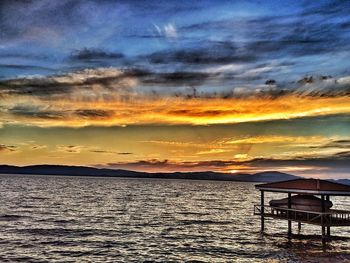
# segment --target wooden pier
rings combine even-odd
[[[264,232],[265,228],[265,217],[288,221],[288,237],[291,238],[292,234],[292,221],[298,222],[299,231],[301,227],[301,223],[321,226],[322,236],[322,243],[325,244],[327,238],[331,238],[331,227],[341,227],[350,226],[350,211],[331,209],[326,209],[325,202],[330,200],[330,196],[350,196],[350,186],[323,180],[315,179],[298,179],[294,180],[256,185],[256,187],[261,193],[260,204],[254,206],[254,215],[259,215],[261,218],[261,232]],[[303,210],[292,208],[292,194],[312,195],[321,197],[321,204],[320,211],[315,211]],[[271,192],[286,193],[288,196],[286,207],[265,205],[264,194],[266,192]]]

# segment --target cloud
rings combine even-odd
[[[221,162],[215,163],[215,161],[205,162],[177,162],[166,160],[151,159],[147,160],[141,160],[133,162],[120,162],[108,163],[104,165],[94,165],[101,167],[106,167],[122,169],[138,170],[143,171],[163,172],[166,171],[193,171],[197,169],[204,170],[219,166],[222,167],[232,162]]]
[[[218,154],[230,152],[233,150],[229,149],[209,149],[211,150],[200,151],[195,154],[200,155],[209,155],[216,154],[214,155]]]
[[[266,135],[264,136],[259,136],[249,137],[241,139],[235,139],[223,140],[223,142],[221,143],[234,145],[235,144],[261,144],[272,143],[285,144],[289,144],[291,143],[300,145],[301,144],[309,144],[327,142],[329,139],[322,136],[293,136],[271,135]]]
[[[169,38],[177,38],[178,33],[177,32],[175,25],[168,23],[170,24],[165,25],[164,28],[164,32],[166,37]]]
[[[105,90],[109,91],[126,89],[131,88],[136,85],[135,79],[130,77],[119,70],[114,68],[102,68],[98,69],[87,69],[70,73],[45,77],[30,77],[7,80],[0,82],[1,95],[24,95],[50,98],[51,97],[57,98],[57,96],[62,95],[66,96],[69,95],[75,96],[80,95],[89,95],[93,97],[98,96]]]
[[[143,38],[165,38],[169,40],[174,40],[178,37],[178,33],[175,25],[171,23],[167,23],[169,24],[166,24],[162,27],[156,24],[153,24],[154,30],[155,31],[154,34],[149,35],[145,34],[141,35],[136,35],[136,37]]]
[[[47,148],[47,146],[45,145],[34,144],[36,145],[32,145],[31,148],[33,150],[39,150]]]
[[[112,116],[113,116],[113,111],[109,110],[103,110],[85,109],[79,109],[74,112],[74,114],[83,118],[99,119],[108,118]]]
[[[207,89],[206,86],[217,80],[217,73],[187,72],[152,72],[134,69],[98,68],[45,77],[29,77],[0,81],[0,112],[3,120],[12,123],[20,123],[43,126],[76,126],[99,125],[106,126],[136,124],[189,124],[202,125],[247,122],[297,118],[315,116],[323,116],[349,113],[350,78],[346,76],[339,78],[313,77],[313,81],[301,82],[295,81],[291,86],[284,86],[279,83],[232,87],[228,89]],[[263,72],[269,66],[260,66]]]
[[[70,57],[72,60],[81,61],[92,61],[96,60],[115,59],[119,59],[124,57],[125,56],[121,53],[108,52],[101,49],[91,49],[85,48],[81,50],[77,50],[71,53]]]
[[[342,149],[350,149],[350,140],[348,139],[343,139],[339,140],[334,140],[325,144],[315,146],[311,146],[310,148],[323,149],[331,148]]]
[[[45,119],[53,119],[51,120],[58,119],[62,119],[67,115],[63,112],[58,110],[48,110],[43,108],[39,106],[31,105],[17,105],[7,110],[9,113],[14,115],[16,116],[32,118]]]
[[[346,177],[350,171],[349,160],[350,162],[349,155],[342,152],[340,152],[333,155],[325,156],[317,156],[311,157],[300,156],[295,158],[287,159],[271,159],[265,158],[259,159],[255,159],[245,162],[245,164],[249,165],[251,170],[270,170],[272,169],[280,171],[294,171],[294,173],[319,177],[339,177],[339,175],[344,178],[344,176]]]
[[[109,154],[125,155],[131,155],[134,153],[130,152],[122,152],[112,151],[100,149],[93,149],[89,151],[93,153]]]
[[[319,176],[327,178],[333,177],[337,178],[342,177],[350,172],[350,168],[349,163],[350,159],[349,152],[345,153],[341,152],[340,154],[328,155],[329,156],[309,157],[284,158],[258,158],[247,160],[246,157],[233,160],[221,160],[199,161],[183,161],[161,160],[156,159],[142,160],[131,162],[115,162],[104,164],[94,165],[98,167],[106,167],[113,168],[155,172],[167,172],[180,171],[185,172],[204,171],[230,172],[233,170],[239,172],[254,172],[271,170],[276,171],[282,171],[307,176]]]
[[[244,55],[246,53],[254,54],[258,59],[277,59],[282,56],[291,58],[341,52],[348,50],[349,44],[349,36],[344,29],[349,21],[346,11],[349,5],[339,1],[338,3],[311,4],[307,6],[303,6],[302,10],[286,14],[282,14],[271,16],[264,15],[258,16],[251,16],[202,22],[184,26],[178,30],[190,34],[196,33],[200,34],[204,32],[215,34],[223,34],[232,39],[236,39],[236,44]],[[328,13],[331,9],[335,13]]]
[[[336,17],[340,15],[347,15],[348,13],[347,11],[349,7],[350,9],[350,3],[339,0],[334,0],[336,1],[327,1],[318,3],[308,3],[307,8],[301,13],[305,16],[313,16],[318,14],[321,15],[328,17]]]
[[[44,67],[35,65],[31,65],[15,64],[0,64],[0,69],[10,69],[27,70],[38,70],[53,71],[53,69],[48,67]]]
[[[0,144],[0,152],[6,151],[11,152],[12,152],[16,151],[18,147],[14,145],[10,145]]]
[[[229,42],[211,42],[208,44],[204,45],[193,48],[173,50],[159,51],[143,57],[148,60],[152,63],[159,64],[179,63],[190,64],[204,64],[202,65],[211,64],[222,64],[244,62],[251,62],[256,60],[255,54],[242,53],[233,43]]]
[[[56,145],[57,151],[61,152],[70,153],[80,153],[83,148],[84,148],[83,146],[73,145],[57,145],[57,147]]]
[[[151,73],[149,72],[144,74],[141,78],[142,83],[146,85],[150,85],[154,86],[158,85],[167,86],[197,86],[204,83],[212,77],[211,74],[200,72],[193,72],[179,71],[168,73]]]
[[[112,17],[116,15],[123,16],[127,10],[126,5],[112,1],[82,1],[64,0],[54,3],[48,0],[28,1],[24,0],[16,1],[6,1],[1,1],[0,8],[4,11],[0,23],[0,27],[2,31],[4,40],[28,39],[37,41],[52,42],[52,44],[56,44],[54,40],[61,43],[63,36],[69,35],[72,31],[81,36],[87,31],[92,32],[95,30],[95,35],[101,36],[102,30],[99,25],[109,26]],[[21,20],[15,19],[21,16]]]

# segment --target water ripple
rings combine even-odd
[[[323,251],[320,244],[318,227],[308,226],[303,227],[301,236],[290,242],[286,238],[286,223],[278,221],[266,221],[268,235],[261,235],[259,231],[260,219],[252,215],[253,204],[259,200],[259,194],[251,183],[168,180],[77,177],[0,175],[0,190],[2,194],[0,205],[0,262],[255,262],[328,262],[337,259],[341,262],[350,261],[349,230],[342,228],[331,230],[334,235],[342,236],[329,244],[327,251]],[[345,199],[334,199],[335,204],[340,208]]]

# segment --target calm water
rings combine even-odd
[[[314,235],[321,233],[318,227],[303,226],[302,232],[305,236],[301,239],[294,239],[289,243],[286,237],[286,221],[266,221],[268,235],[259,235],[260,219],[253,215],[253,204],[259,201],[259,194],[251,183],[199,181],[162,180],[79,177],[0,175],[0,262],[116,262],[120,261],[135,262],[153,261],[162,262],[166,261],[181,262],[185,261],[208,262],[350,262],[350,239],[342,238],[331,242],[325,251],[321,248],[319,237]],[[332,234],[350,238],[350,228],[333,228]],[[341,208],[341,203],[349,206],[349,200],[342,198],[334,200],[336,207]],[[293,225],[295,233],[297,227]]]

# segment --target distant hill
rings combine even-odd
[[[276,171],[265,171],[267,172],[263,172],[252,174],[248,174],[236,175],[237,179],[241,179],[242,181],[261,182],[269,182],[280,181],[291,180],[301,178],[301,177],[289,174]]]
[[[295,179],[300,177],[275,171],[264,172],[252,174],[243,173],[235,174],[220,173],[208,171],[209,172],[185,172],[163,173],[151,173],[112,169],[102,169],[90,167],[80,166],[50,165],[35,165],[22,167],[6,165],[0,165],[0,174],[27,174],[50,175],[77,176],[92,176],[115,177],[144,178],[153,178],[176,179],[205,180],[236,181],[259,182],[270,182]]]
[[[337,183],[339,183],[343,184],[350,185],[350,179],[340,179],[336,180],[331,180]]]

